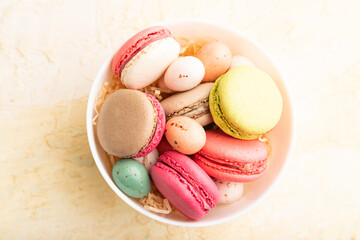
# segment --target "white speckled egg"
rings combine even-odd
[[[230,68],[233,68],[237,66],[251,66],[255,67],[255,66],[250,60],[243,56],[237,55],[238,56],[233,56],[232,59]]]
[[[158,161],[159,155],[158,151],[155,147],[155,149],[147,155],[143,157],[135,158],[134,159],[141,163],[145,168],[147,168],[146,169],[148,173],[154,164]]]
[[[236,201],[240,199],[243,193],[244,187],[243,183],[237,182],[231,182],[218,179],[215,179],[214,181],[218,188],[220,193],[220,198],[219,203],[231,203]]]
[[[166,71],[164,77],[164,82],[166,86],[170,89],[174,91],[185,91],[193,88],[197,86],[202,80],[205,74],[205,69],[203,64],[198,58],[190,56],[181,57],[172,63]]]

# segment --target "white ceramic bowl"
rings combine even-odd
[[[108,58],[102,66],[93,84],[88,101],[87,116],[87,128],[88,138],[92,154],[99,170],[107,183],[118,196],[130,206],[139,212],[151,218],[171,225],[195,227],[208,226],[226,222],[240,216],[252,208],[268,193],[284,170],[289,159],[294,141],[295,130],[292,103],[284,80],[274,62],[262,47],[244,34],[233,28],[222,25],[212,22],[196,20],[175,20],[177,21],[164,22],[156,25],[162,25],[168,27],[175,37],[184,37],[190,39],[199,39],[216,40],[225,43],[231,50],[233,55],[240,54],[247,57],[258,67],[269,74],[276,83],[283,97],[283,109],[282,116],[278,124],[267,136],[270,138],[272,150],[267,171],[263,178],[251,183],[246,183],[244,193],[241,199],[237,202],[227,205],[218,205],[203,218],[196,221],[190,220],[178,213],[167,215],[157,214],[144,209],[142,205],[137,201],[125,195],[117,188],[112,179],[111,174],[111,167],[109,162],[105,157],[104,151],[99,144],[96,134],[96,130],[92,124],[94,104],[103,83],[112,78],[111,63],[113,55]],[[117,49],[113,49],[115,54]]]

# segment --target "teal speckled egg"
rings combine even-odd
[[[117,161],[113,167],[112,172],[113,179],[116,185],[121,191],[129,196],[136,198],[140,198],[146,196],[150,192],[151,188],[151,181],[148,173],[146,169],[142,164],[137,161],[133,159],[122,159]]]

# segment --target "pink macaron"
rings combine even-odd
[[[211,176],[220,179],[235,182],[247,182],[256,180],[262,176],[265,172],[267,164],[267,150],[265,145],[258,140],[242,140],[231,137],[218,130],[208,130],[206,133],[206,142],[204,147],[197,153],[193,156],[193,160]]]
[[[125,86],[130,89],[140,89],[147,86],[162,76],[169,65],[178,57],[180,49],[179,45],[172,36],[169,30],[161,26],[153,26],[145,29],[137,33],[122,45],[115,55],[112,62],[112,69],[115,75],[119,77]]]
[[[159,144],[164,134],[165,128],[166,119],[164,111],[160,103],[155,97],[150,94],[146,94],[146,95],[151,101],[156,111],[157,117],[155,131],[152,137],[147,146],[142,149],[139,153],[134,156],[135,158],[142,157],[151,153]]]
[[[150,172],[153,181],[157,188],[179,212],[191,219],[199,219],[203,217],[218,203],[220,196],[218,188],[212,179],[208,176],[206,172],[187,156],[176,151],[170,150],[161,155],[158,162],[153,166]]]

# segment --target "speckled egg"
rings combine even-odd
[[[155,149],[147,155],[143,156],[144,157],[134,158],[134,159],[141,163],[146,169],[148,173],[149,172],[153,165],[158,161],[159,155],[158,151],[159,150]]]
[[[166,71],[164,77],[164,82],[167,87],[172,90],[177,91],[185,91],[193,88],[199,84],[202,80],[205,74],[205,69],[203,64],[198,58],[190,56],[181,57],[172,63]]]
[[[190,155],[197,152],[205,145],[206,137],[205,131],[203,127],[196,121],[188,117],[178,116],[179,117],[174,117],[169,120],[166,124],[165,129],[165,135],[167,140],[172,147],[176,150],[184,154]]]
[[[113,179],[116,185],[121,191],[129,196],[136,198],[140,198],[146,196],[150,192],[151,188],[151,181],[148,173],[143,165],[137,161],[133,159],[122,159],[117,161],[113,167],[112,172]]]
[[[243,193],[244,188],[244,184],[239,182],[232,182],[216,179],[214,181],[218,188],[220,193],[220,198],[219,203],[232,203],[240,199]]]
[[[204,45],[199,51],[196,57],[200,59],[203,64],[205,68],[205,75],[202,82],[210,82],[214,81],[228,70],[231,64],[232,56],[230,49],[224,44],[219,42],[211,42]]]
[[[255,67],[255,66],[250,60],[243,56],[237,55],[235,56],[233,56],[232,59],[230,68],[233,68],[237,66],[250,66]]]

